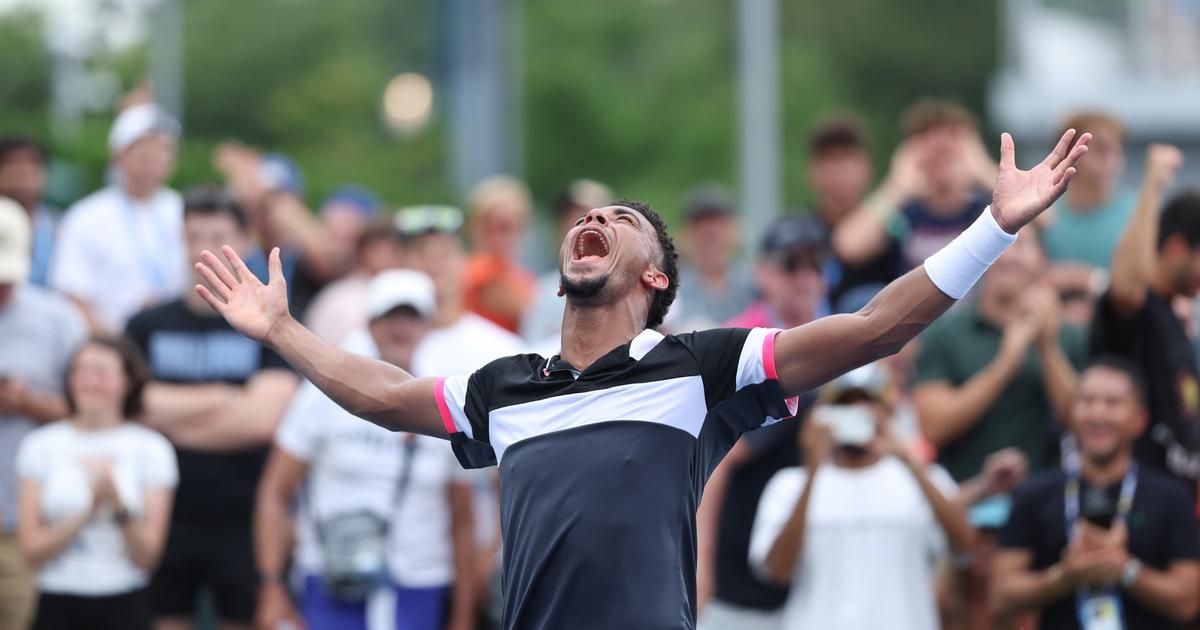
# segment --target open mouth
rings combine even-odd
[[[610,251],[610,246],[603,232],[594,228],[588,228],[579,232],[575,241],[572,260],[581,262],[598,261],[607,256]]]
[[[1092,440],[1106,440],[1111,438],[1115,432],[1107,427],[1085,426],[1084,429],[1084,434],[1087,439]]]

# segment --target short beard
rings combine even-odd
[[[569,299],[579,302],[586,303],[596,298],[606,286],[609,279],[609,274],[577,281],[569,279],[564,273],[560,273],[560,282],[564,295]]]

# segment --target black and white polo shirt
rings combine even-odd
[[[708,475],[741,433],[795,413],[795,398],[786,401],[777,382],[774,361],[775,329],[719,329],[671,336],[647,330],[580,372],[559,358],[528,354],[495,360],[469,377],[444,378],[437,386],[437,402],[459,460],[465,468],[500,465],[503,541],[504,627],[523,630],[598,629],[691,629],[695,618],[695,512]]]

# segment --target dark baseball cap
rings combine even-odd
[[[813,217],[793,215],[778,219],[768,226],[760,245],[760,256],[766,259],[774,260],[782,264],[791,272],[799,262],[806,262],[819,268],[828,257],[827,232],[823,225]]]
[[[707,184],[692,191],[688,196],[684,206],[684,215],[687,221],[691,221],[703,218],[716,217],[729,217],[735,213],[734,206],[729,193],[724,187],[714,184]]]

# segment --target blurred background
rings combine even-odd
[[[565,181],[584,173],[672,214],[689,187],[700,180],[734,184],[753,176],[769,204],[798,204],[806,199],[802,134],[810,123],[836,108],[861,112],[879,158],[886,158],[899,135],[896,113],[919,96],[949,96],[976,112],[989,130],[1010,129],[1024,153],[1041,152],[1061,117],[1077,105],[1102,105],[1128,124],[1132,157],[1148,135],[1168,133],[1194,150],[1200,127],[1194,105],[1200,97],[1200,8],[1190,0],[1027,0],[963,2],[935,0],[912,6],[887,2],[617,0],[600,4],[483,0],[326,2],[294,0],[184,2],[180,0],[1,0],[0,5],[0,126],[49,138],[54,159],[50,197],[62,207],[100,184],[106,162],[103,139],[122,94],[149,81],[159,101],[182,118],[185,132],[176,187],[214,178],[210,151],[229,136],[290,155],[301,165],[314,195],[325,195],[338,181],[359,180],[393,204],[456,199],[483,175],[505,171],[525,178],[540,205]]]
[[[443,444],[405,441],[343,413],[268,351],[234,332],[190,290],[189,263],[220,243],[233,243],[258,276],[272,247],[282,247],[291,310],[321,337],[426,377],[469,373],[499,356],[557,352],[563,310],[556,254],[563,232],[581,214],[621,196],[645,201],[665,216],[680,244],[679,298],[660,329],[673,334],[718,326],[792,328],[834,312],[852,312],[975,223],[990,202],[1001,130],[1015,135],[1019,167],[1038,163],[1067,126],[1096,134],[1069,191],[984,277],[978,289],[899,353],[803,397],[799,419],[746,433],[711,476],[697,520],[697,600],[702,630],[838,627],[821,615],[876,614],[899,627],[987,630],[1039,611],[1074,618],[1070,594],[1052,604],[1009,601],[999,620],[992,589],[1021,572],[993,572],[993,556],[1039,547],[1037,570],[1049,575],[1067,540],[1031,541],[1047,531],[1019,490],[1029,475],[1054,475],[1100,454],[1075,434],[1093,415],[1082,403],[1097,369],[1127,385],[1125,415],[1095,422],[1154,422],[1138,444],[1138,461],[1182,479],[1187,491],[1164,492],[1178,521],[1147,526],[1133,547],[1185,530],[1155,562],[1184,561],[1183,591],[1200,581],[1200,540],[1193,517],[1200,464],[1200,193],[1178,192],[1200,181],[1200,0],[607,0],[603,3],[532,0],[0,0],[0,194],[0,250],[0,629],[53,628],[62,593],[95,593],[89,576],[61,563],[97,553],[130,578],[103,595],[161,630],[184,628],[194,611],[202,628],[350,627],[318,621],[332,578],[315,505],[363,496],[412,538],[383,565],[435,572],[427,628],[500,628],[500,530],[494,472],[462,477]],[[68,425],[80,444],[135,416],[151,429],[109,459],[155,460],[145,487],[158,491],[157,552],[125,557],[130,516],[105,464],[66,457],[47,465]],[[833,486],[804,522],[820,555],[772,554],[800,493],[802,465],[882,470],[872,486]],[[79,410],[74,375],[92,354],[106,355],[117,382],[97,414]],[[389,503],[413,461],[433,480],[419,487],[435,520]],[[1200,587],[1147,614],[1137,629],[1198,616]],[[131,359],[140,352],[150,358],[145,410],[120,399],[142,396]],[[859,429],[825,444],[807,435],[851,420]],[[181,557],[232,579],[202,586]],[[72,501],[37,503],[55,478]],[[1112,353],[1135,363],[1088,369],[1087,362]],[[321,486],[317,497],[299,496],[309,466]],[[1119,446],[1129,458],[1140,430],[1124,428]],[[76,529],[46,544],[65,516]],[[1112,525],[1116,487],[1102,509]],[[1150,377],[1149,395],[1137,396],[1141,373]],[[392,574],[399,594],[413,585]]]

